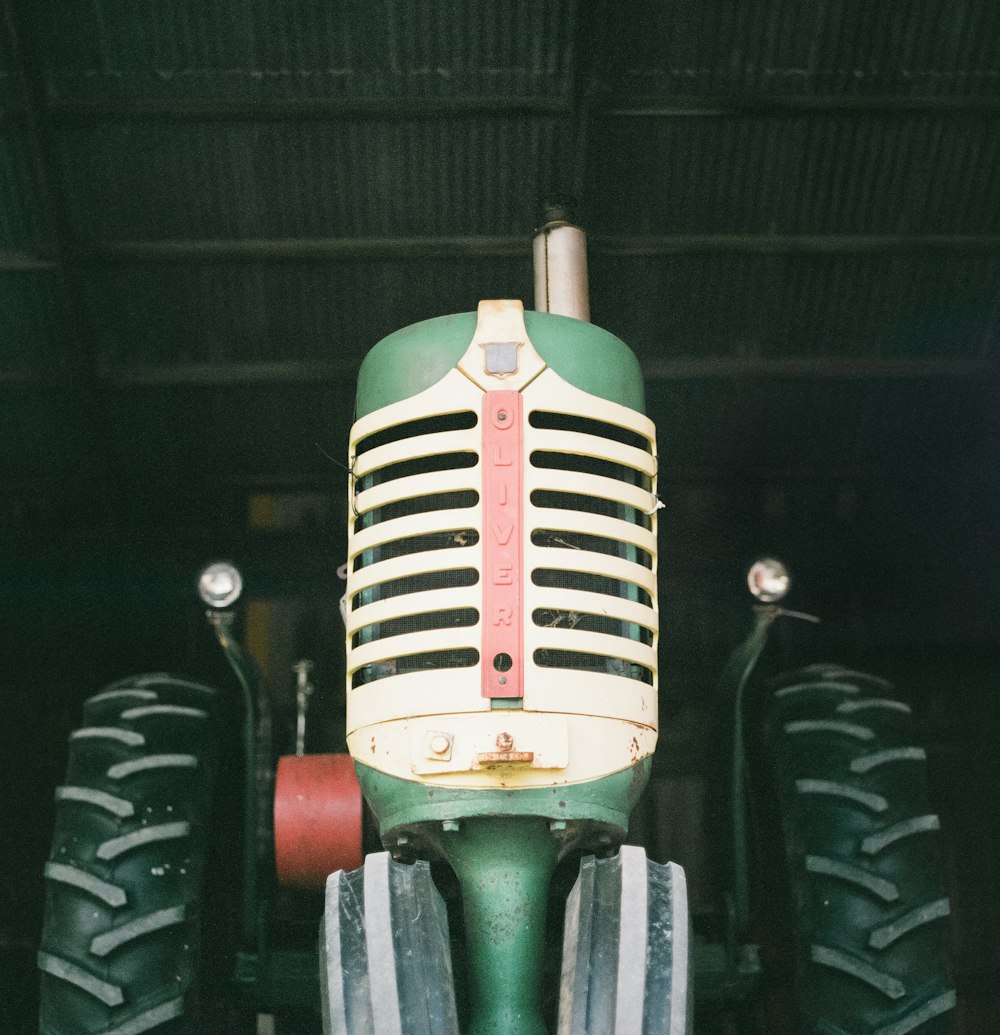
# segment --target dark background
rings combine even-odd
[[[1000,201],[1000,7],[990,0],[877,4],[859,0],[680,0],[674,3],[273,1],[0,0],[0,806],[0,1028],[29,1030],[52,796],[84,696],[133,670],[168,669],[223,679],[191,590],[200,565],[222,555],[244,566],[251,640],[279,697],[291,688],[290,663],[303,652],[318,661],[316,745],[335,738],[341,650],[336,569],[344,555],[343,469],[354,377],[363,353],[383,335],[418,319],[474,309],[480,297],[531,298],[530,236],[543,195],[571,192],[590,235],[592,318],[631,344],[643,367],[661,454],[662,745],[652,799],[662,804],[657,845],[690,867],[697,908],[713,908],[704,801],[713,779],[708,699],[726,654],[750,624],[743,572],[755,555],[777,552],[796,577],[789,606],[823,615],[820,628],[791,637],[802,661],[824,658],[877,669],[913,695],[947,847],[962,1032],[1000,1030],[997,658],[1000,542]]]

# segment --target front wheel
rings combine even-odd
[[[198,1031],[198,983],[201,889],[211,788],[216,762],[215,694],[211,689],[165,676],[144,676],[118,683],[86,701],[83,726],[71,734],[67,780],[56,789],[57,819],[50,858],[45,867],[47,898],[38,962],[40,972],[40,1030],[43,1035],[138,1035],[147,1032],[181,1035]]]
[[[392,860],[387,852],[369,855],[361,868],[349,873],[339,870],[328,877],[319,943],[323,1035],[459,1035],[445,903],[432,882],[429,863],[421,860],[409,865]]]
[[[579,876],[566,905],[557,1035],[689,1035],[692,1023],[692,991],[689,972],[690,926],[684,869],[673,863],[659,864],[649,860],[641,848],[623,845],[618,854],[603,860],[588,855],[581,862]]]
[[[949,901],[942,889],[938,856],[939,820],[927,805],[925,751],[913,739],[910,709],[885,681],[832,666],[814,666],[781,678],[772,686],[758,749],[762,783],[771,792],[754,798],[762,829],[764,869],[763,926],[776,950],[771,956],[779,976],[784,963],[784,987],[778,997],[795,1002],[795,1019],[786,1018],[786,1028],[805,1035],[943,1035],[950,1030],[956,994],[949,980],[945,940]]]

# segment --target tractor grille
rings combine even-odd
[[[486,646],[509,605],[490,594],[498,573],[483,569],[494,541],[506,542],[502,526],[484,525],[489,494],[499,492],[488,471],[499,463],[492,444],[484,463],[488,406],[501,404],[456,372],[426,392],[367,415],[355,425],[352,449],[353,484],[348,583],[348,687],[373,696],[357,697],[359,714],[404,717],[446,710],[481,711],[506,688],[530,710],[619,715],[643,722],[655,721],[655,700],[640,685],[657,685],[655,458],[652,424],[642,415],[578,391],[547,369],[520,393],[520,450],[513,467],[502,467],[520,503],[515,570],[505,561],[500,582],[517,586],[514,606],[519,660],[509,646]]]

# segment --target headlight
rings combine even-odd
[[[763,558],[756,561],[749,570],[747,577],[747,581],[750,592],[763,603],[772,603],[782,599],[787,593],[790,587],[790,577],[786,568],[782,562],[773,558]]]
[[[206,567],[200,574],[197,585],[199,595],[207,606],[217,609],[229,607],[237,601],[242,594],[243,582],[241,575],[237,568],[228,562],[215,562]]]

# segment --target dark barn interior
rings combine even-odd
[[[572,194],[589,237],[592,319],[634,348],[643,370],[660,449],[661,745],[641,818],[656,853],[687,865],[696,913],[717,910],[712,843],[712,689],[727,654],[751,625],[745,568],[762,553],[782,557],[794,575],[789,606],[823,618],[777,637],[774,664],[832,660],[880,672],[912,696],[946,848],[959,1032],[978,1035],[1000,1030],[1000,856],[997,686],[1000,535],[1000,7],[986,0],[692,2],[426,2],[1,0],[0,68],[0,691],[3,695],[0,894],[0,1030],[31,1031],[37,1006],[34,956],[44,901],[42,874],[69,735],[86,695],[129,672],[169,670],[225,682],[192,587],[201,565],[220,556],[238,563],[247,583],[247,635],[279,703],[278,740],[288,735],[294,659],[313,657],[318,687],[310,744],[334,751],[343,732],[343,636],[337,605],[345,539],[345,456],[356,371],[365,352],[384,335],[423,318],[473,310],[480,298],[532,298],[530,241],[542,197]]]

